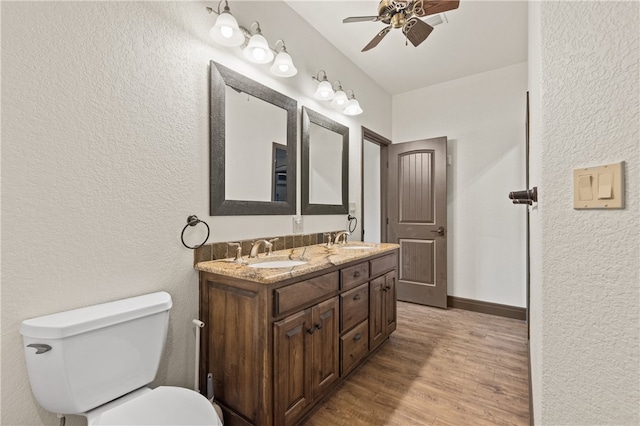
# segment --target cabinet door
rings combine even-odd
[[[312,336],[312,351],[313,355],[312,372],[312,393],[314,398],[319,395],[339,377],[339,299],[337,296],[312,307],[313,326],[315,330]]]
[[[370,281],[369,296],[370,307],[369,316],[369,349],[372,350],[385,340],[384,299],[385,290],[386,285],[384,276],[379,277]]]
[[[396,270],[388,273],[384,275],[385,280],[384,295],[384,320],[385,336],[390,335],[396,328]]]
[[[311,377],[311,344],[310,333],[316,332],[312,322],[311,308],[292,315],[274,324],[274,425],[289,425],[294,423],[312,400]]]

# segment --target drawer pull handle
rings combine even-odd
[[[316,328],[312,327],[307,330],[308,334],[313,334],[315,330],[315,329]]]
[[[354,271],[353,277],[355,278],[359,278],[361,274],[360,271],[356,271],[355,273]]]
[[[320,323],[319,323],[315,325],[315,328],[319,330],[323,329],[322,328],[322,324]]]
[[[353,341],[357,341],[361,339],[362,335],[361,337],[361,333],[358,333],[354,336]]]
[[[360,300],[361,298],[361,296],[358,292],[353,298],[354,301]]]

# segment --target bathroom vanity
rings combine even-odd
[[[212,373],[216,401],[223,407],[225,425],[252,425],[285,426],[297,424],[344,379],[383,343],[396,328],[396,280],[398,257],[398,244],[347,243],[328,247],[322,244],[277,251],[272,256],[244,259],[248,264],[233,263],[230,259],[200,262],[195,265],[200,272],[200,319],[205,322],[201,342],[200,380],[202,393],[207,394],[207,373]],[[285,267],[271,268],[264,262],[277,262]],[[290,261],[305,262],[296,266],[288,266]]]

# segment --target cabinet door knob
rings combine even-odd
[[[312,327],[307,330],[308,334],[313,334],[315,330],[315,329],[316,328]]]
[[[320,323],[316,324],[315,327],[319,330],[323,329],[322,328],[322,324]]]
[[[361,298],[361,296],[358,292],[353,298],[354,301],[360,300]]]
[[[357,341],[361,339],[362,335],[361,337],[361,333],[358,333],[354,336],[353,341]]]

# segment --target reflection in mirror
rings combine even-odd
[[[272,146],[272,162],[273,166],[272,171],[272,187],[271,191],[272,197],[272,201],[281,201],[286,200],[286,187],[287,165],[287,147],[278,143],[274,142]]]
[[[309,204],[342,205],[342,192],[341,194],[343,176],[341,168],[342,150],[342,135],[336,133],[313,122],[310,122],[309,133]]]
[[[273,150],[272,143],[279,144],[285,148],[285,158],[286,162],[286,133],[287,111],[279,107],[226,85],[225,95],[226,139],[225,148],[225,191],[227,200],[263,201],[275,201],[272,192],[272,166],[269,161]],[[282,194],[276,201],[286,201],[286,173],[282,184]],[[260,118],[260,126],[248,125],[247,117]],[[286,172],[286,163],[283,168]]]
[[[302,214],[346,214],[348,210],[348,161],[349,128],[307,108],[302,107]]]
[[[297,102],[286,96],[212,61],[211,66],[211,113],[210,117],[211,131],[210,156],[210,214],[214,216],[235,215],[282,215],[295,214],[296,204],[296,148]]]

